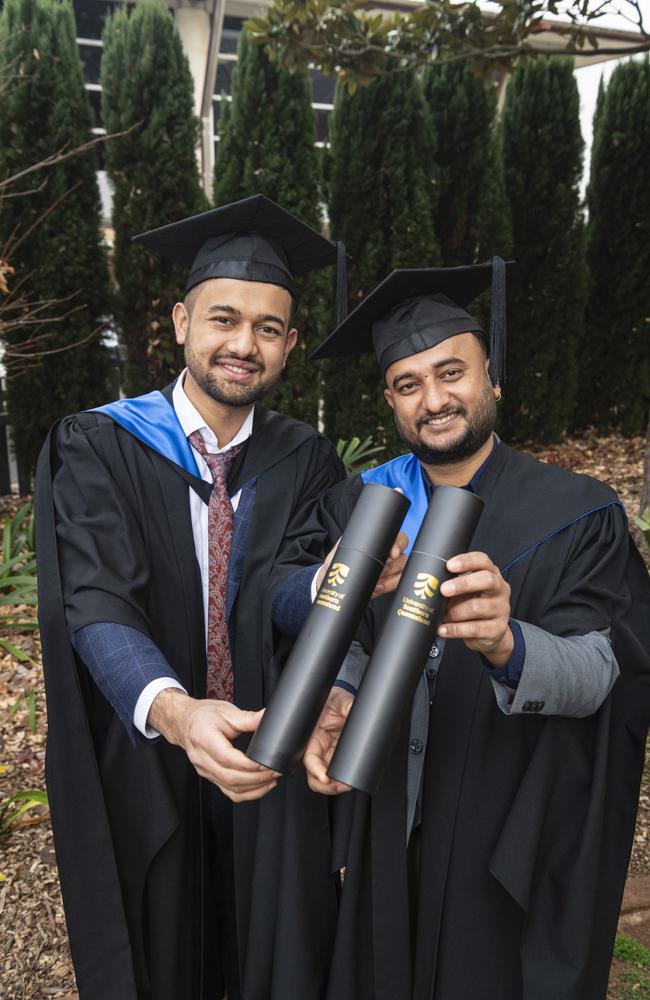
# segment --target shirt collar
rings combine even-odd
[[[492,440],[492,447],[490,452],[487,457],[473,476],[469,483],[461,488],[476,494],[479,482],[496,451],[496,446],[500,443],[500,439],[497,434],[493,431]],[[429,496],[431,496],[433,487],[429,479],[421,465],[421,470],[423,479]]]
[[[174,409],[186,437],[198,430],[212,452],[225,451],[246,441],[252,435],[254,415],[254,408],[251,409],[235,437],[221,450],[214,432],[206,425],[205,420],[190,400],[184,390],[183,384],[187,368],[178,377],[174,386],[172,396]]]

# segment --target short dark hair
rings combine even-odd
[[[486,335],[482,332],[475,331],[471,331],[473,335],[478,341],[485,356],[485,357],[489,357],[489,350],[488,339]]]
[[[191,317],[197,296],[199,286],[198,284],[190,288],[183,298],[183,304],[189,316]]]

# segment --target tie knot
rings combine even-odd
[[[199,431],[195,431],[189,437],[190,442],[194,447],[203,457],[209,469],[215,484],[221,485],[225,484],[230,467],[234,459],[242,448],[241,444],[233,447],[224,452],[216,453],[210,453],[202,436]]]

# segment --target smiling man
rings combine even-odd
[[[336,802],[339,824],[335,861],[346,869],[328,1000],[604,1000],[617,920],[632,839],[650,710],[650,588],[647,571],[630,538],[624,509],[607,485],[539,462],[503,444],[493,432],[504,373],[505,321],[505,265],[498,259],[476,267],[395,271],[360,304],[314,355],[335,358],[374,350],[386,383],[385,394],[408,453],[329,490],[315,519],[325,533],[324,546],[341,534],[365,480],[401,488],[412,502],[402,529],[413,543],[433,491],[441,484],[470,489],[485,501],[484,511],[469,553],[458,553],[447,565],[456,576],[441,586],[449,603],[378,792],[342,794]],[[330,795],[347,791],[325,773],[391,601],[382,596],[373,603],[363,640],[352,649],[304,757],[312,789]],[[492,282],[492,314],[489,337],[466,308]]]
[[[238,738],[255,730],[289,647],[289,639],[276,633],[267,585],[272,566],[286,539],[300,532],[316,498],[344,474],[332,445],[310,427],[258,405],[278,379],[298,336],[293,324],[296,276],[337,260],[337,247],[265,197],[258,196],[138,236],[152,251],[188,265],[186,297],[172,309],[177,341],[184,346],[187,368],[167,389],[62,419],[51,431],[38,464],[37,499],[40,611],[49,719],[47,777],[61,882],[80,1000],[216,1000],[227,987],[228,1000],[318,1000],[324,990],[337,901],[337,883],[329,868],[328,804],[309,790],[303,773],[286,782],[246,758]]]

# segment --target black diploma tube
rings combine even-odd
[[[247,755],[258,763],[285,774],[292,774],[299,762],[372,594],[410,503],[403,494],[383,485],[365,484],[324,580],[283,670],[275,691],[247,750]]]
[[[471,492],[455,487],[439,486],[435,490],[392,602],[389,613],[367,667],[365,674],[328,769],[329,776],[354,788],[372,794],[377,790],[400,729],[409,710],[439,624],[445,612],[447,601],[440,593],[440,585],[453,575],[446,568],[447,560],[468,550],[483,508],[483,501]]]

